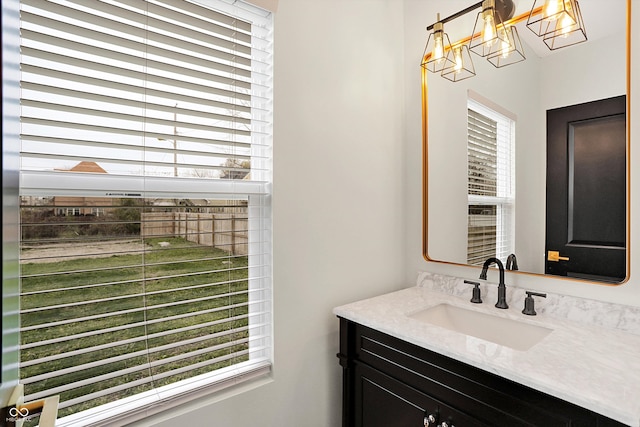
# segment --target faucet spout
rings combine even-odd
[[[498,266],[499,270],[500,277],[499,278],[499,282],[500,284],[504,284],[504,267],[502,263],[498,258],[492,257],[493,258],[489,258],[484,262],[482,270],[480,277],[480,279],[485,280],[487,279],[487,271],[489,266],[494,263]]]
[[[506,266],[505,265],[506,270],[518,270],[516,255],[512,253],[507,257]]]
[[[504,276],[504,267],[501,261],[497,258],[491,257],[484,262],[482,270],[480,275],[480,279],[485,280],[487,279],[487,271],[489,266],[494,263],[498,266],[499,270],[498,300],[494,307],[502,309],[507,309],[508,305],[506,301],[506,286]]]

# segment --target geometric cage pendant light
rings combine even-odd
[[[497,68],[499,68],[519,62],[526,59],[522,43],[515,25],[510,25],[501,27],[497,30],[504,33],[504,38],[508,40],[508,43],[501,43],[501,48],[496,52],[488,56],[487,60]]]
[[[545,44],[552,50],[580,43],[587,40],[586,32],[579,4],[577,0],[535,0],[527,22],[527,27],[538,36],[542,37]],[[543,3],[541,12],[535,17],[533,12],[541,5],[538,3]]]
[[[452,60],[455,64],[442,70],[442,77],[449,80],[456,82],[475,76],[475,70],[469,49],[467,44],[455,45],[447,54],[447,58]]]
[[[482,3],[482,10],[478,13],[469,44],[470,51],[482,57],[486,57],[494,55],[503,50],[505,46],[509,44],[509,40],[505,31],[499,31],[500,28],[505,29],[500,14],[496,12],[495,0],[484,0]]]
[[[572,23],[569,21],[557,21],[554,32],[547,34],[543,37],[544,43],[552,50],[577,44],[582,42],[587,41],[587,37],[585,27],[579,5],[577,0],[573,0],[576,22]]]
[[[437,22],[433,26],[433,32],[429,35],[422,58],[421,66],[429,71],[433,73],[439,73],[444,69],[456,64],[449,58],[447,54],[451,49],[451,45],[448,34],[444,33],[444,25],[440,20],[440,15],[438,12],[437,17]]]

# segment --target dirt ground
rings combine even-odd
[[[39,247],[23,247],[20,255],[21,263],[32,263],[55,262],[63,260],[75,256],[82,256],[95,258],[102,257],[108,257],[118,252],[127,252],[131,254],[144,251],[144,244],[138,240],[121,240],[123,241],[100,242],[80,244],[76,243],[70,243],[50,245],[45,248]]]

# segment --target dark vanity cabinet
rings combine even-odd
[[[345,319],[340,318],[340,363],[343,368],[343,427],[413,427],[436,426],[441,427],[496,426],[500,427],[537,426],[545,427],[562,426],[580,427],[625,426],[620,423],[575,405],[477,368]]]

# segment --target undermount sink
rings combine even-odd
[[[460,333],[475,337],[517,350],[525,351],[532,347],[552,332],[552,329],[507,318],[492,315],[443,303],[409,315],[410,318],[438,326]]]

